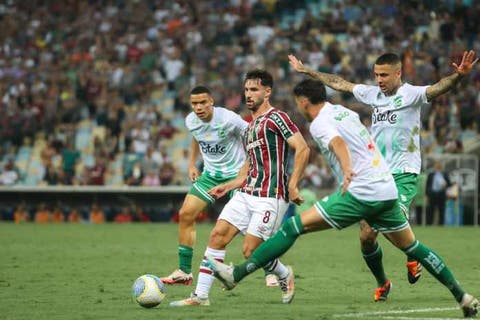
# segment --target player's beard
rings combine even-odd
[[[262,99],[256,102],[254,101],[252,105],[247,105],[247,108],[252,112],[256,112],[264,102],[266,100]]]

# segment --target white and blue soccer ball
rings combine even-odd
[[[166,293],[165,287],[163,283],[157,276],[149,274],[145,274],[137,278],[134,283],[132,287],[132,291],[133,297],[138,304],[143,307],[147,308],[151,308],[156,306],[160,304],[164,298]]]

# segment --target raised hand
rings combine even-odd
[[[464,51],[461,62],[458,66],[456,63],[452,63],[452,64],[456,71],[460,76],[464,76],[470,73],[473,67],[477,62],[480,59],[478,58],[474,60],[475,56],[475,52],[472,50],[468,51]]]
[[[307,69],[300,60],[295,57],[295,56],[291,54],[289,55],[288,56],[289,62],[290,64],[296,71],[304,73],[307,72]]]

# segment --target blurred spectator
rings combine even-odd
[[[51,160],[46,164],[45,168],[45,172],[42,180],[48,185],[57,185],[59,181],[57,170],[54,166]]]
[[[177,131],[177,130],[172,124],[170,120],[166,120],[162,123],[160,131],[158,132],[158,136],[160,140],[167,139],[171,139],[173,136]]]
[[[78,209],[76,208],[72,208],[68,216],[68,222],[71,223],[78,223],[82,221],[82,217]]]
[[[150,169],[151,170],[147,171],[145,176],[144,176],[142,181],[142,185],[147,186],[159,186],[160,184],[160,180],[158,171]]]
[[[141,163],[142,157],[141,157],[133,151],[133,146],[131,146],[128,152],[125,152],[123,157],[122,166],[124,177],[125,183],[128,184],[127,179],[133,175],[133,170],[136,164],[139,163],[141,168]],[[138,177],[139,173],[137,168],[137,172],[134,174]]]
[[[142,167],[142,163],[140,162],[136,162],[133,166],[133,167],[129,175],[125,177],[125,183],[129,186],[138,186],[142,185],[143,179],[145,174],[144,173]]]
[[[106,221],[104,212],[101,208],[97,203],[93,203],[89,215],[89,222],[94,224],[98,224],[103,223]]]
[[[442,225],[444,224],[444,220],[446,199],[446,192],[447,188],[451,186],[450,180],[447,173],[443,172],[443,165],[441,161],[437,160],[434,163],[432,172],[429,173],[427,177],[426,188],[426,193],[428,201],[427,212],[427,216],[426,221],[427,225],[437,224]]]
[[[182,156],[178,159],[175,160],[175,166],[176,174],[175,181],[176,181],[181,185],[189,185],[191,182],[189,178],[188,172],[189,168],[189,152],[186,148],[182,150]]]
[[[107,127],[107,132],[102,143],[81,151],[112,160],[130,157],[130,143],[138,158],[134,161],[123,161],[123,178],[130,176],[133,164],[143,156],[148,147],[177,139],[183,131],[183,112],[189,112],[188,87],[200,83],[215,88],[217,101],[235,110],[242,110],[242,74],[253,67],[265,67],[275,74],[277,88],[276,103],[289,112],[294,110],[290,92],[298,76],[290,70],[286,57],[288,52],[294,53],[315,69],[342,74],[359,84],[370,80],[374,58],[388,50],[403,56],[404,76],[415,85],[435,82],[441,76],[452,72],[451,64],[464,49],[480,49],[477,18],[480,14],[480,8],[475,1],[424,1],[420,3],[396,1],[335,1],[326,7],[317,1],[193,1],[191,7],[183,1],[160,1],[88,1],[72,6],[46,1],[14,1],[5,6],[3,17],[0,21],[3,43],[0,55],[0,106],[5,115],[0,121],[0,140],[4,149],[14,147],[13,157],[27,136],[41,143],[41,134],[48,138],[45,144],[39,143],[41,160],[45,164],[51,162],[57,167],[56,157],[62,156],[64,176],[58,171],[59,184],[72,184],[73,177],[80,176],[76,183],[87,184],[89,179],[81,179],[84,172],[74,173],[76,160],[81,158],[71,146],[63,150],[64,142],[76,140],[78,131],[89,132],[95,125]],[[432,108],[423,110],[424,123],[431,119],[423,152],[460,152],[477,141],[480,121],[480,80],[475,82],[465,81],[463,105],[456,106],[457,95],[453,92],[432,101]],[[351,104],[351,96],[329,91],[330,100],[347,105]],[[175,141],[174,147],[185,148],[182,139]],[[472,74],[473,79],[480,79],[478,68]],[[19,176],[15,183],[23,183],[27,177]],[[67,35],[61,36],[54,30],[63,30]],[[304,123],[299,123],[300,129],[304,131]],[[112,161],[107,166],[117,165]]]
[[[55,223],[63,223],[65,219],[64,213],[60,206],[58,205],[54,207],[52,214],[52,222]]]
[[[138,222],[150,222],[151,220],[149,216],[145,213],[143,207],[139,205],[137,205],[135,209],[134,218],[133,216],[133,221]]]
[[[75,176],[76,170],[75,170],[77,162],[80,158],[80,152],[74,148],[73,140],[70,140],[65,147],[62,152],[63,170],[64,175],[66,184],[70,185],[73,184],[73,179]]]
[[[52,215],[45,203],[40,203],[34,215],[34,221],[37,223],[48,223],[50,222],[52,217],[50,216]]]
[[[170,162],[165,162],[160,168],[159,174],[160,184],[161,185],[171,185],[174,180],[174,179],[176,172],[174,165]]]
[[[102,157],[96,157],[94,166],[87,169],[88,171],[88,180],[87,184],[92,185],[101,186],[105,184],[105,175],[107,168],[105,163],[105,159]]]
[[[19,171],[15,164],[14,160],[12,159],[8,159],[1,172],[0,173],[0,185],[4,185],[9,186],[16,184],[19,181],[20,177]]]
[[[133,218],[129,206],[124,206],[120,212],[115,215],[114,222],[117,223],[129,223],[133,221]]]
[[[163,161],[162,157],[160,153],[154,150],[153,146],[149,146],[145,155],[142,161],[142,168],[143,172],[148,173],[146,174],[151,173],[158,174],[158,173],[160,166],[163,162]]]
[[[133,146],[133,150],[139,157],[143,157],[147,150],[149,144],[150,134],[149,132],[142,121],[138,120],[136,120],[134,127],[130,132],[130,136]]]
[[[30,220],[29,213],[24,203],[20,203],[16,208],[14,212],[14,222],[17,224],[27,222]]]

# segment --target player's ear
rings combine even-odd
[[[265,89],[266,93],[266,97],[270,98],[268,97],[270,97],[272,92],[272,88],[270,87],[266,87]]]

